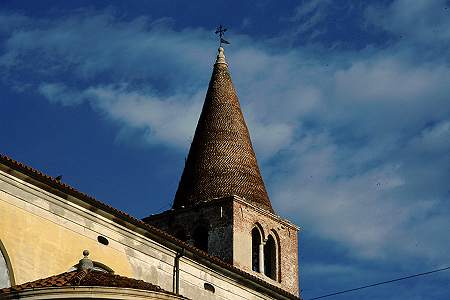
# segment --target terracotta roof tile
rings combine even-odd
[[[174,293],[166,291],[156,285],[147,282],[126,277],[103,272],[92,270],[84,270],[80,271],[72,271],[26,283],[8,288],[0,289],[0,294],[5,293],[17,292],[28,289],[53,287],[78,286],[106,287],[129,288],[159,292],[175,295]]]
[[[0,294],[7,293],[15,291],[19,291],[27,289],[37,288],[52,287],[59,287],[67,285],[77,274],[77,271],[71,271],[73,272],[68,272],[42,279],[30,282],[25,283],[20,285],[13,286],[9,288],[0,289]]]

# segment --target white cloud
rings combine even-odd
[[[417,0],[413,1],[403,0],[394,0],[385,7],[369,7],[367,13],[370,21],[387,31],[395,34],[399,37],[412,42],[427,43],[433,42],[433,47],[439,46],[435,43],[446,42],[450,42],[450,14],[448,1],[444,0]]]
[[[163,22],[152,22],[142,18],[126,23],[115,19],[108,12],[96,15],[75,15],[64,20],[40,21],[37,27],[31,26],[35,21],[24,17],[28,23],[21,30],[12,32],[5,44],[5,51],[0,59],[0,63],[4,66],[3,75],[9,80],[21,71],[38,75],[37,90],[51,101],[67,105],[74,105],[93,97],[93,91],[97,91],[95,106],[111,118],[127,126],[144,129],[149,143],[163,143],[178,147],[185,145],[192,135],[195,122],[198,118],[198,107],[204,96],[215,53],[206,53],[207,49],[214,49],[213,42],[206,38],[209,33],[202,29],[187,29],[181,32],[174,31]],[[291,60],[288,55],[270,56],[266,52],[250,46],[253,42],[246,37],[237,36],[235,40],[242,45],[235,50],[235,60],[247,62],[231,68],[239,80],[248,73],[250,79],[259,70],[264,72],[260,81],[254,82],[246,89],[242,89],[244,113],[248,112],[248,120],[256,146],[262,158],[269,158],[292,140],[294,124],[278,121],[269,115],[276,110],[267,108],[253,117],[248,106],[263,107],[261,101],[269,105],[269,97],[278,93],[275,87],[272,92],[260,95],[261,87],[270,87],[275,71],[279,74],[278,83],[282,84],[287,75],[284,70]],[[298,101],[298,93],[287,84],[285,100],[290,102],[294,112],[308,106],[314,106],[316,90],[306,86],[304,94],[308,96],[304,103]],[[66,71],[72,79],[73,87],[58,81]],[[110,87],[126,85],[126,94],[123,89]],[[253,105],[245,100],[247,96],[255,101]],[[278,109],[278,115],[284,115],[284,109]],[[39,62],[35,62],[36,52],[40,55]],[[181,121],[173,118],[179,114]],[[135,101],[138,94],[141,100]]]
[[[296,35],[309,32],[309,39],[312,40],[323,32],[317,29],[319,24],[321,24],[327,19],[328,9],[330,5],[330,0],[317,0],[313,1],[309,0],[304,2],[296,7],[293,16],[286,19],[291,22],[295,22],[300,24],[294,28],[294,32],[290,34]]]
[[[120,85],[94,86],[81,91],[70,89],[62,83],[44,83],[39,86],[39,92],[51,102],[66,105],[76,105],[85,101],[89,102],[94,109],[105,115],[109,119],[120,124],[125,127],[140,129],[145,133],[144,139],[151,144],[162,143],[174,147],[186,149],[192,139],[193,131],[200,113],[205,91],[200,91],[192,95],[184,94],[178,94],[167,97],[159,97],[155,94],[130,89],[124,84]]]
[[[415,138],[411,143],[411,146],[416,148],[418,152],[425,153],[432,155],[441,155],[450,152],[450,121],[441,121],[440,123],[436,124],[432,127],[425,128],[420,135]]]
[[[163,99],[148,94],[144,94],[137,91],[128,91],[124,88],[108,87],[96,87],[88,89],[84,93],[91,98],[95,107],[101,111],[107,113],[110,118],[133,128],[138,128],[145,129],[146,135],[144,138],[150,143],[163,143],[171,146],[187,148],[192,138],[193,133],[192,130],[195,126],[200,113],[203,100],[204,90],[191,95],[184,94],[180,95],[174,95]]]
[[[372,167],[361,168],[361,160],[356,164],[346,156],[360,156],[359,152],[368,150],[355,147],[350,150],[338,145],[331,137],[325,134],[305,136],[290,149],[281,167],[284,171],[276,180],[274,195],[283,213],[293,216],[303,225],[303,229],[314,235],[333,240],[350,251],[349,255],[377,260],[404,260],[420,257],[424,263],[437,264],[441,261],[450,244],[450,239],[445,232],[450,228],[450,222],[446,217],[448,210],[446,203],[448,195],[448,168],[442,166],[450,165],[448,153],[449,141],[448,122],[444,122],[425,130],[405,145],[390,151],[391,155],[379,162],[370,161]],[[372,159],[378,159],[384,156],[382,148],[373,148]],[[423,157],[424,143],[427,150],[431,147],[434,155]],[[435,152],[436,147],[440,152]]]
[[[66,87],[63,83],[41,83],[38,88],[39,93],[45,97],[51,102],[55,103],[59,103],[65,106],[76,105],[81,103],[86,99],[83,95],[77,91],[72,91]]]

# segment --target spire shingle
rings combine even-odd
[[[203,107],[174,201],[173,208],[189,207],[201,202],[233,195],[241,196],[253,204],[273,212],[257,162],[248,131],[228,69],[223,52],[223,48],[219,48],[219,51]]]

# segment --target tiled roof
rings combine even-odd
[[[0,294],[5,293],[17,292],[29,289],[56,287],[65,287],[69,286],[73,287],[78,286],[101,287],[106,287],[129,288],[158,292],[161,292],[174,295],[174,293],[166,291],[157,286],[147,282],[113,274],[92,270],[83,270],[79,271],[72,271],[26,283],[8,288],[0,289]]]
[[[219,48],[219,57],[222,53],[223,62],[216,62],[209,85],[204,104],[190,149],[174,200],[173,208],[191,207],[204,201],[235,195],[244,198],[254,205],[273,212],[271,204],[259,169],[247,126],[244,119],[236,92],[234,88],[228,68],[223,56],[223,49]]]
[[[195,257],[203,258],[220,267],[227,269],[233,273],[237,274],[274,291],[290,299],[300,299],[300,298],[286,291],[263,280],[231,265],[218,258],[207,253],[191,245],[176,238],[162,230],[148,224],[128,214],[77,190],[69,185],[61,182],[50,176],[0,153],[0,163],[7,167],[6,173],[19,172],[43,184],[39,187],[50,192],[61,196],[61,192],[71,196],[80,200],[87,204],[104,211],[114,216],[116,222],[123,223],[123,221],[127,222],[145,230],[160,238],[160,242],[169,247],[174,248],[170,244],[176,245],[177,247],[185,249],[193,253]]]
[[[72,272],[68,272],[57,275],[52,276],[44,279],[40,279],[32,282],[28,282],[23,284],[7,288],[0,289],[0,294],[7,293],[15,291],[19,291],[27,289],[39,288],[50,287],[60,287],[70,285],[71,281],[78,272],[73,270]]]

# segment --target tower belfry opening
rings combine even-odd
[[[252,271],[259,272],[260,272],[260,250],[262,241],[261,234],[258,228],[254,227],[252,230]]]

